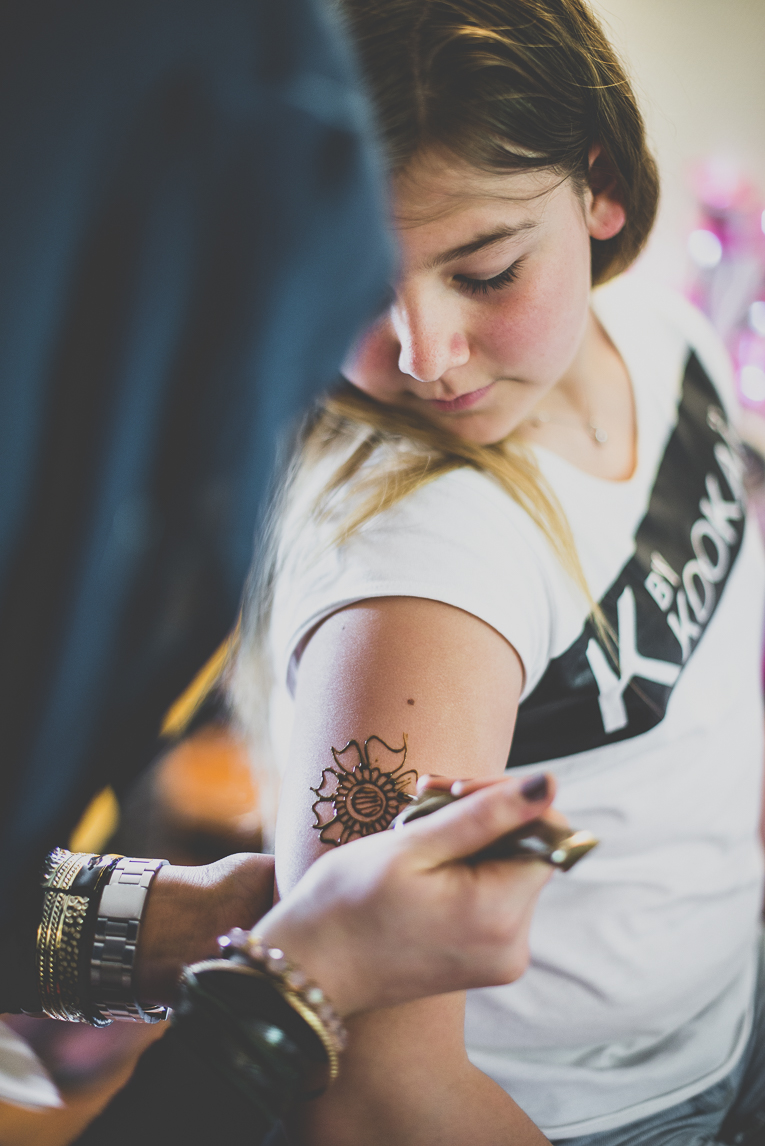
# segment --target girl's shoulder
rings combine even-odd
[[[327,615],[357,601],[390,596],[409,596],[435,600],[468,612],[493,627],[513,645],[525,666],[528,682],[536,681],[548,659],[556,623],[557,601],[575,594],[545,538],[524,511],[490,477],[462,467],[424,484],[390,507],[377,514],[344,540],[337,538],[336,526],[342,519],[342,490],[338,495],[337,513],[318,521],[315,515],[293,520],[288,544],[283,545],[275,590],[272,635],[274,653],[283,673],[303,638]]]
[[[331,552],[336,563],[360,561],[363,553],[373,554],[378,564],[385,552],[391,554],[391,562],[411,568],[419,561],[432,570],[434,551],[471,554],[476,561],[481,554],[484,562],[526,549],[535,554],[535,559],[545,564],[550,546],[523,508],[489,475],[464,465],[424,482],[388,507],[379,510],[348,536],[343,536],[343,525],[352,517],[356,502],[364,497],[357,486],[339,487],[317,514],[313,497],[321,488],[322,476],[318,471],[310,477],[291,507],[283,540],[289,535],[287,547],[295,559],[300,551],[317,557],[322,551]],[[370,471],[385,472],[384,446],[367,460]]]
[[[321,568],[337,584],[345,575],[382,582],[418,579],[424,584],[453,583],[461,578],[476,583],[479,569],[507,575],[507,560],[526,562],[536,578],[556,562],[548,542],[523,509],[488,475],[463,466],[429,480],[374,515],[346,536],[342,529],[353,513],[358,490],[340,487],[322,511],[317,513],[306,490],[294,501],[283,527],[280,562],[283,572],[303,582],[315,579]]]

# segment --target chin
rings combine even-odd
[[[462,440],[472,444],[486,446],[499,443],[507,437],[515,427],[515,423],[505,419],[499,419],[490,415],[477,412],[468,416],[457,418],[439,420],[440,425]]]

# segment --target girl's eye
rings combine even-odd
[[[461,289],[473,296],[486,295],[491,291],[501,290],[516,279],[523,260],[519,258],[515,263],[494,277],[487,279],[477,279],[458,274],[453,276]]]

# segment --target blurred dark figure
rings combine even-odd
[[[92,796],[109,783],[120,793],[155,756],[161,716],[232,627],[251,555],[254,526],[281,428],[332,377],[350,339],[380,300],[389,262],[371,157],[361,138],[363,113],[343,49],[309,0],[15,0],[0,3],[0,643],[0,1012],[38,1009],[32,948],[40,910],[39,871],[45,853],[66,840]]]
[[[358,136],[360,112],[350,90],[347,62],[306,0],[20,0],[0,4],[0,395],[0,725],[3,763],[0,778],[1,1011],[36,1007],[26,922],[39,917],[38,869],[45,852],[66,839],[90,798],[108,782],[119,792],[154,755],[161,716],[233,625],[252,548],[253,529],[280,426],[334,375],[347,342],[376,303],[388,263],[369,160]]]

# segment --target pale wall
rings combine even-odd
[[[701,157],[714,153],[739,161],[750,172],[765,200],[765,0],[592,0],[628,67],[642,106],[663,177],[663,197],[659,220],[645,259],[645,269],[676,285],[682,282],[686,271],[685,236],[692,223],[694,201],[687,182],[688,168]]]

